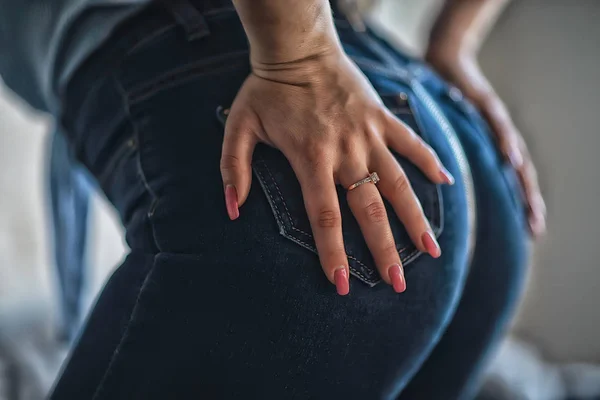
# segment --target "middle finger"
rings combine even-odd
[[[383,146],[374,152],[373,157],[375,170],[382,171],[382,178],[379,184],[379,189],[383,195],[392,205],[397,215],[404,225],[413,242],[417,247],[421,251],[429,253],[432,257],[437,258],[442,254],[439,245],[428,221],[424,214],[420,201],[414,192],[407,176],[392,154],[386,147]]]

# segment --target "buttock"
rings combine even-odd
[[[226,10],[204,17],[211,34],[190,41],[186,32],[176,26],[165,27],[129,48],[119,65],[93,84],[85,82],[80,89],[92,87],[76,108],[75,137],[81,137],[82,155],[125,222],[131,249],[153,255],[153,264],[137,294],[136,301],[96,391],[96,399],[133,398],[161,398],[206,397],[216,391],[224,398],[239,398],[239,393],[256,393],[257,398],[313,398],[315,386],[323,397],[393,398],[404,387],[435,346],[456,309],[468,271],[475,222],[471,174],[461,143],[438,103],[404,64],[385,62],[352,41],[351,31],[340,34],[345,47],[380,95],[386,106],[429,144],[458,181],[452,186],[440,187],[428,181],[416,168],[398,155],[442,247],[443,256],[435,260],[415,249],[399,219],[389,217],[398,251],[406,267],[407,291],[399,296],[379,280],[372,258],[339,188],[345,240],[352,273],[350,297],[341,299],[322,273],[297,180],[288,162],[278,150],[259,144],[253,159],[253,185],[237,221],[227,219],[219,168],[224,115],[250,70],[245,36],[235,13]],[[84,338],[95,334],[85,329]]]

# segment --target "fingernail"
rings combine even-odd
[[[238,202],[237,193],[235,186],[231,185],[227,185],[225,189],[225,198],[227,211],[230,219],[233,220],[237,219],[239,216]]]
[[[436,258],[440,257],[441,253],[441,249],[434,235],[430,230],[422,234],[422,240],[423,244],[427,251],[432,257]]]
[[[453,185],[455,182],[455,180],[453,176],[444,168],[443,167],[440,171],[440,175],[444,182],[450,185]]]
[[[392,283],[393,289],[398,293],[403,293],[406,289],[406,282],[404,276],[403,271],[400,265],[395,264],[388,268],[388,274],[390,279]]]
[[[338,268],[334,273],[334,279],[337,291],[338,294],[342,296],[349,294],[349,281],[347,272],[345,267],[341,266],[343,267]]]
[[[515,149],[511,149],[508,153],[508,157],[509,161],[513,167],[517,168],[521,166],[523,162],[523,158],[522,157],[521,152]]]
[[[529,218],[529,225],[532,232],[535,237],[538,237],[544,234],[546,230],[546,225],[545,218],[542,216],[538,215],[534,215]]]

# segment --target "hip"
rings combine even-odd
[[[110,201],[115,205],[126,227],[130,246],[156,252],[195,254],[226,248],[232,237],[244,237],[249,250],[260,247],[252,242],[281,233],[291,244],[316,253],[298,184],[291,168],[280,152],[266,146],[259,146],[254,156],[255,183],[247,205],[241,210],[244,220],[234,229],[227,223],[219,170],[219,162],[223,131],[222,116],[250,71],[246,35],[233,7],[226,5],[199,13],[200,22],[180,21],[160,9],[153,8],[129,23],[118,36],[87,63],[69,85],[63,122],[80,159],[92,172]],[[476,221],[472,178],[464,151],[434,92],[425,88],[425,79],[438,79],[422,72],[425,66],[389,48],[386,43],[369,31],[358,33],[346,19],[337,19],[336,25],[345,50],[371,82],[388,108],[420,135],[432,146],[459,181],[453,188],[440,188],[430,182],[405,160],[399,158],[437,235],[467,237],[472,250]],[[349,248],[352,273],[359,279],[371,286],[380,281],[359,231],[346,205],[342,204],[345,238]],[[392,226],[400,255],[405,265],[421,257],[398,220],[393,220]],[[246,228],[255,232],[250,241],[243,232]],[[462,232],[447,232],[449,227]]]

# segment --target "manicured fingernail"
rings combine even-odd
[[[508,153],[508,157],[509,161],[513,167],[517,168],[521,167],[521,166],[523,162],[523,158],[520,151],[515,149],[511,149]]]
[[[406,283],[403,272],[402,267],[397,264],[393,264],[388,270],[389,279],[391,280],[393,288],[397,293],[403,293],[406,289]]]
[[[444,182],[450,185],[453,185],[455,182],[455,180],[453,176],[444,168],[443,167],[440,171],[440,175]]]
[[[427,251],[432,257],[436,258],[440,257],[441,253],[441,249],[434,235],[430,230],[422,234],[422,240],[423,244]]]
[[[225,189],[225,198],[227,211],[230,219],[233,220],[237,219],[239,216],[238,201],[237,192],[235,186],[231,185],[227,185]]]
[[[343,296],[349,294],[349,281],[347,271],[345,267],[339,267],[334,273],[334,279],[337,291],[338,294]]]

